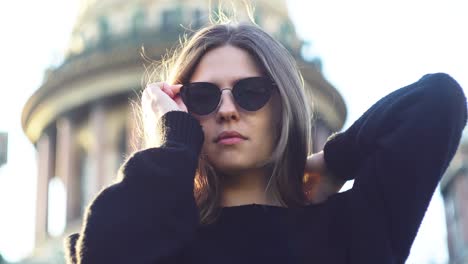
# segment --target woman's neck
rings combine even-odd
[[[267,185],[266,176],[264,172],[256,171],[252,171],[250,172],[246,172],[235,175],[225,175],[223,178],[223,188],[221,202],[221,206],[224,207],[236,206],[249,204],[280,205],[271,198],[265,190]]]

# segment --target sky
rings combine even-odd
[[[344,128],[348,127],[368,108],[379,99],[392,91],[415,81],[425,74],[433,72],[448,72],[464,87],[468,87],[468,37],[465,30],[468,24],[467,7],[463,0],[417,0],[407,1],[401,0],[383,1],[289,0],[290,15],[300,36],[312,44],[306,53],[312,56],[319,56],[323,63],[323,73],[329,81],[343,96],[348,109],[348,116]],[[2,35],[0,54],[1,87],[0,92],[0,131],[9,131],[9,163],[0,168],[0,252],[7,260],[15,261],[32,252],[34,236],[36,165],[34,149],[24,135],[20,123],[21,111],[26,99],[40,86],[45,69],[52,65],[59,65],[70,35],[77,10],[77,0],[50,0],[30,1],[11,1],[0,3],[0,31]],[[426,214],[407,263],[446,263],[448,259],[445,222],[442,199],[438,190]]]
[[[45,69],[50,66],[59,64],[74,22],[77,10],[77,2],[73,0],[48,0],[36,1],[3,1],[0,5],[0,30],[1,34],[0,59],[1,84],[0,89],[0,131],[7,131],[9,135],[9,159],[7,165],[0,167],[0,252],[7,261],[16,261],[31,253],[34,240],[34,233],[36,182],[37,171],[35,150],[25,136],[21,128],[20,118],[22,109],[28,97],[40,86]]]

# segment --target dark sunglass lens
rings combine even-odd
[[[255,111],[260,109],[267,103],[270,98],[273,85],[272,81],[268,78],[262,77],[253,77],[241,80],[236,84],[233,90],[233,93],[237,103],[246,110],[251,111]]]
[[[201,115],[205,115],[210,113],[215,110],[218,104],[220,95],[219,88],[212,84],[199,82],[197,83],[191,83],[183,86],[182,98],[187,107],[189,112],[192,112]]]

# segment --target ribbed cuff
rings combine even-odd
[[[349,137],[346,133],[343,132],[339,133],[334,133],[328,138],[323,150],[324,152],[324,159],[328,170],[329,170],[340,179],[346,180],[350,180],[354,179],[356,170],[357,170],[360,164],[362,159],[362,155],[359,151],[355,143],[355,139]]]
[[[175,142],[180,143],[186,145],[191,149],[195,151],[195,153],[199,153],[203,144],[204,136],[202,128],[198,120],[189,114],[185,112],[181,111],[170,111],[163,115],[158,122],[157,127],[160,131],[162,136],[162,143],[164,144],[167,142]]]

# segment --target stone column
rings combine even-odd
[[[60,177],[64,184],[66,191],[66,218],[67,224],[72,221],[80,217],[81,207],[81,194],[80,190],[81,186],[79,177],[76,172],[77,170],[77,160],[76,146],[74,140],[74,129],[73,122],[67,117],[62,117],[57,122],[57,150],[56,175]]]
[[[38,168],[36,209],[36,213],[35,236],[36,245],[40,245],[47,237],[47,224],[48,202],[48,187],[49,181],[52,176],[54,162],[53,161],[54,157],[53,150],[54,146],[53,142],[48,135],[44,133],[39,139],[37,143],[37,156]]]
[[[106,138],[106,120],[105,105],[102,103],[98,103],[93,106],[90,117],[90,125],[91,133],[93,136],[93,141],[90,147],[90,156],[92,164],[91,175],[94,186],[88,186],[93,189],[90,193],[97,194],[106,183],[105,169],[105,165],[106,159],[105,160]]]
[[[453,188],[455,192],[456,202],[456,207],[457,223],[460,234],[458,234],[460,248],[468,251],[468,211],[466,206],[466,202],[468,198],[468,178],[465,171],[461,170],[456,177],[453,182]],[[466,256],[465,252],[459,252],[459,256]]]

